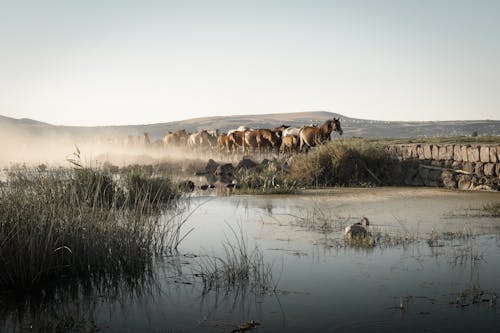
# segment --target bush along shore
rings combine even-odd
[[[401,161],[394,157],[382,146],[361,140],[345,140],[336,142],[332,142],[316,147],[306,154],[295,154],[285,157],[265,159],[258,161],[249,156],[244,156],[236,165],[232,163],[218,163],[213,160],[209,161],[203,170],[199,170],[197,174],[206,176],[208,182],[227,188],[235,193],[254,194],[288,194],[295,193],[302,188],[312,188],[338,186],[359,186],[400,185],[407,164],[412,162]]]
[[[116,279],[140,276],[149,269],[155,254],[167,251],[174,251],[181,239],[179,221],[160,218],[171,209],[173,217],[178,211],[179,188],[167,177],[153,177],[139,170],[133,170],[117,176],[102,168],[85,167],[72,160],[73,168],[52,170],[22,167],[8,170],[6,179],[0,186],[0,273],[0,290],[1,294],[24,293],[31,294],[48,290],[63,281],[74,281],[80,279],[102,279],[109,281]]]
[[[236,163],[209,161],[203,170],[198,170],[197,174],[206,176],[208,183],[205,188],[212,186],[224,187],[236,193],[259,194],[287,194],[296,192],[301,188],[312,188],[336,186],[424,186],[456,188],[467,190],[500,190],[500,169],[490,168],[494,164],[477,163],[485,169],[468,167],[465,171],[454,168],[450,163],[446,164],[439,160],[417,158],[416,155],[401,156],[400,152],[406,150],[397,149],[382,142],[376,142],[360,139],[344,139],[331,141],[316,147],[306,154],[301,153],[258,160],[250,156],[244,156]]]

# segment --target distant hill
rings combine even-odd
[[[75,142],[92,140],[96,138],[106,139],[119,138],[124,138],[130,135],[141,135],[147,131],[152,141],[160,139],[169,131],[184,129],[191,132],[203,129],[217,129],[221,132],[243,125],[255,128],[270,128],[277,127],[283,124],[291,126],[301,126],[312,123],[319,124],[332,117],[340,117],[345,137],[385,138],[429,137],[440,136],[471,135],[474,131],[481,135],[500,135],[500,120],[441,121],[411,122],[381,121],[352,118],[336,113],[321,111],[312,112],[283,113],[255,115],[218,116],[188,119],[174,122],[141,125],[85,127],[75,126],[58,126],[29,119],[17,119],[0,116],[0,136],[5,136],[4,140],[14,133],[17,138],[24,138],[28,140],[35,140],[40,137],[66,140]]]

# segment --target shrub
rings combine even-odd
[[[391,183],[391,177],[398,164],[396,160],[389,155],[385,148],[374,143],[369,143],[362,140],[355,139],[330,142],[320,146],[306,155],[298,155],[292,159],[290,170],[290,177],[308,186],[361,185],[368,185],[386,183]]]

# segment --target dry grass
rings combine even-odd
[[[430,137],[400,138],[374,139],[364,139],[370,142],[387,145],[388,144],[402,144],[417,143],[440,144],[468,144],[491,143],[500,143],[500,136],[449,136],[447,137]]]
[[[307,186],[367,186],[391,183],[394,169],[397,165],[397,161],[391,157],[383,145],[375,143],[370,143],[364,140],[358,139],[349,139],[351,140],[333,141],[319,146],[314,150],[307,154],[298,154],[292,159],[290,167],[290,178],[299,182]]]

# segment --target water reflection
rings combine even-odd
[[[100,329],[96,318],[99,314],[97,309],[106,303],[106,308],[111,308],[116,305],[124,308],[142,298],[155,296],[158,292],[157,278],[150,272],[136,276],[128,276],[124,278],[116,278],[82,279],[78,281],[61,281],[50,289],[44,289],[35,294],[17,295],[0,295],[0,326],[3,332],[92,332]]]

